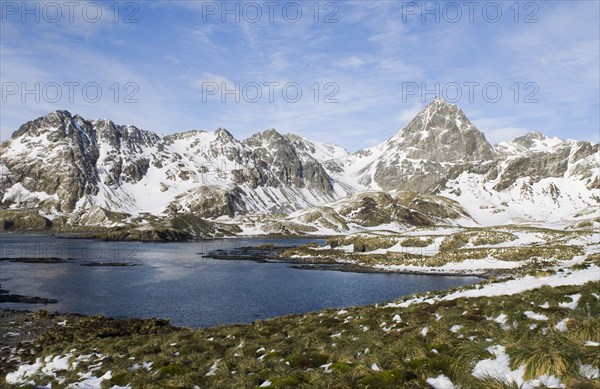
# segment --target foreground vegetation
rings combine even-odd
[[[543,287],[518,294],[492,297],[487,296],[443,300],[451,293],[414,295],[411,303],[358,307],[288,316],[241,325],[231,325],[196,330],[176,328],[161,320],[116,320],[99,317],[59,316],[56,320],[63,321],[32,342],[17,346],[22,363],[33,363],[35,357],[48,358],[46,366],[59,360],[67,361],[64,369],[56,371],[42,369],[24,378],[25,386],[32,382],[62,388],[90,377],[104,377],[98,383],[101,387],[164,388],[252,388],[256,387],[289,388],[297,387],[338,388],[431,388],[432,379],[448,380],[462,388],[516,388],[523,383],[510,382],[509,376],[475,375],[475,370],[483,360],[500,361],[497,351],[502,346],[509,358],[509,370],[516,371],[521,368],[524,381],[540,385],[556,376],[567,388],[599,388],[598,371],[600,364],[600,280],[580,286]],[[598,271],[594,264],[599,258],[591,257],[576,268]],[[460,289],[477,289],[491,282],[485,281],[480,285]],[[536,277],[547,277],[550,272],[539,272]],[[38,320],[45,319],[45,312],[37,313]],[[561,272],[569,272],[573,269],[557,269]]]
[[[484,260],[517,264],[478,284],[436,294],[432,292],[408,297],[401,302],[287,316],[241,325],[227,325],[204,329],[175,328],[165,320],[110,319],[98,316],[50,315],[44,310],[32,315],[21,327],[35,329],[36,338],[0,348],[0,386],[69,388],[73,387],[132,388],[430,388],[532,388],[537,387],[600,388],[600,255],[597,238],[592,230],[560,231],[530,227],[507,226],[494,228],[425,227],[402,234],[384,231],[329,238],[324,246],[313,245],[281,249],[280,259],[295,258],[305,262],[328,263],[347,263],[373,267],[406,265],[443,269],[446,264]],[[586,284],[550,287],[551,281],[575,274],[587,273]],[[546,285],[517,293],[507,288],[504,283],[539,285]],[[274,248],[269,245],[248,249],[255,257]],[[506,288],[502,293],[485,293],[495,287]]]

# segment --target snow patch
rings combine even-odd
[[[427,378],[426,383],[427,383],[432,386],[433,389],[454,389],[455,387],[454,385],[448,377],[442,374],[441,374],[435,378]]]

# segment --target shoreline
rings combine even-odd
[[[487,280],[492,276],[490,272],[472,273],[450,272],[443,272],[432,270],[432,272],[420,270],[400,270],[384,269],[360,265],[358,264],[345,264],[341,263],[331,266],[327,266],[327,263],[293,263],[292,267],[296,269],[305,270],[324,270],[348,272],[363,273],[403,274],[410,275],[442,276],[463,277],[474,277]],[[498,276],[504,273],[497,273]],[[435,270],[439,268],[431,268]]]
[[[42,230],[0,230],[0,237],[2,234],[21,235],[42,235],[53,236],[59,239],[86,239],[107,242],[121,242],[126,243],[130,242],[151,243],[190,243],[217,240],[254,239],[326,239],[343,235],[294,235],[274,234],[252,235],[240,235],[222,236],[218,237],[212,236],[189,239],[126,239],[110,238],[99,236],[102,232],[101,230],[97,231],[58,231],[50,229],[44,229]]]
[[[363,273],[401,274],[414,275],[441,276],[466,277],[475,277],[483,279],[488,279],[492,276],[496,276],[507,274],[500,269],[492,269],[475,272],[470,272],[467,270],[450,271],[440,270],[440,267],[431,267],[430,270],[425,268],[421,269],[388,269],[375,266],[370,266],[358,263],[338,262],[332,259],[314,257],[308,258],[281,256],[278,254],[291,247],[276,247],[247,246],[230,250],[217,250],[203,254],[201,254],[203,258],[224,261],[251,261],[259,263],[283,263],[290,264],[292,268],[302,270],[321,270]]]
[[[568,330],[551,331],[553,350],[562,355],[557,345],[567,344],[574,354],[567,354],[568,369],[556,371],[556,376],[569,387],[594,383],[598,373],[576,374],[580,367],[593,364],[592,347],[600,346],[596,335],[590,334],[586,329],[597,324],[597,318],[589,318],[587,311],[598,309],[596,268],[593,264],[584,270],[574,270],[569,274],[544,277],[532,285],[525,285],[522,280],[511,280],[505,286],[492,283],[481,288],[463,287],[413,294],[386,304],[372,304],[342,308],[333,308],[256,320],[252,322],[193,328],[175,326],[163,319],[110,318],[106,316],[52,313],[45,310],[35,312],[0,308],[0,339],[0,371],[8,384],[78,384],[90,377],[96,381],[105,380],[109,387],[124,387],[141,383],[167,388],[175,379],[188,385],[261,387],[267,382],[314,385],[324,382],[333,387],[340,383],[355,384],[358,376],[360,386],[390,387],[390,377],[394,377],[394,387],[425,387],[432,377],[440,377],[440,365],[455,384],[466,387],[484,387],[485,380],[472,374],[473,366],[486,363],[499,351],[498,347],[523,342],[521,330],[541,321],[533,316],[532,309],[552,328],[582,322],[586,324],[583,328],[568,325]],[[524,341],[523,349],[545,350],[546,333],[530,329],[530,337]],[[399,367],[384,365],[390,348],[405,353],[419,352],[419,359],[406,360],[395,356],[389,362],[397,363]],[[575,305],[579,299],[588,302],[579,309],[564,306],[565,295]],[[456,355],[469,357],[466,365],[459,363]],[[114,359],[112,355],[129,356],[129,361]],[[545,372],[540,372],[527,379],[534,380]],[[74,362],[64,369],[61,361]],[[547,285],[551,288],[540,293],[540,288]],[[496,291],[503,288],[506,292],[498,295]],[[510,372],[508,363],[502,371]]]

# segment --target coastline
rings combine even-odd
[[[106,381],[109,387],[145,386],[150,387],[166,387],[174,384],[231,387],[288,387],[319,384],[333,386],[341,384],[358,387],[425,387],[432,379],[441,377],[463,387],[485,387],[513,372],[507,363],[490,367],[497,374],[489,378],[477,372],[492,361],[511,360],[519,352],[542,352],[548,346],[567,363],[564,369],[552,362],[537,365],[538,359],[522,362],[514,379],[521,383],[534,383],[551,375],[568,387],[592,387],[598,376],[594,353],[600,345],[599,333],[589,330],[597,327],[600,300],[597,296],[599,267],[588,261],[585,267],[565,268],[551,275],[544,273],[432,292],[418,293],[387,303],[286,315],[252,322],[193,329],[173,326],[165,319],[115,319],[106,317],[48,313],[44,310],[33,312],[0,309],[0,330],[11,329],[13,336],[0,338],[0,378],[11,385],[44,384],[62,385]],[[542,369],[526,373],[530,363]],[[398,352],[390,355],[390,348]]]

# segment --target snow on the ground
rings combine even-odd
[[[432,297],[414,297],[408,300],[397,303],[389,303],[384,307],[407,307],[414,303],[426,302],[431,304],[440,300],[452,300],[465,297],[468,298],[489,296],[514,295],[529,290],[536,289],[545,285],[553,287],[572,285],[582,285],[588,282],[600,281],[600,268],[595,265],[592,265],[585,269],[572,271],[568,270],[545,277],[536,277],[529,275],[503,282],[492,283],[476,288],[469,288],[465,290],[460,290],[442,297],[438,296]]]
[[[574,295],[566,296],[572,299],[572,301],[570,302],[565,302],[559,303],[559,306],[564,308],[568,308],[572,310],[574,310],[577,308],[579,299],[581,298],[581,294],[572,294]]]
[[[35,385],[35,382],[28,380],[32,376],[36,374],[43,365],[42,358],[37,358],[35,363],[31,364],[23,364],[19,366],[17,371],[15,372],[8,373],[5,378],[7,383],[11,385],[26,384]]]
[[[598,368],[594,368],[592,365],[584,364],[586,365],[581,365],[579,370],[581,375],[589,379],[595,379],[599,378],[600,374],[600,370]]]
[[[23,364],[19,366],[17,371],[8,373],[5,378],[6,383],[13,385],[30,385],[34,386],[37,384],[31,378],[37,374],[55,378],[60,384],[64,383],[65,378],[58,375],[57,372],[74,370],[81,361],[89,361],[93,358],[101,361],[94,365],[89,365],[90,371],[99,368],[102,364],[101,360],[105,358],[100,354],[81,355],[74,359],[72,353],[67,353],[66,355],[48,356],[44,358],[37,358],[33,364]],[[107,371],[103,376],[95,377],[92,371],[84,373],[78,373],[80,377],[80,381],[68,385],[68,388],[95,388],[101,386],[102,381],[110,379],[112,375],[111,371]]]
[[[594,265],[592,265],[586,269],[580,270],[559,272],[553,275],[545,277],[536,277],[528,275],[524,277],[499,283],[488,284],[481,288],[455,292],[445,297],[444,300],[451,300],[463,297],[498,296],[503,295],[511,295],[538,288],[545,285],[553,287],[569,285],[582,285],[588,282],[600,281],[600,268]]]
[[[462,325],[454,325],[450,328],[450,332],[455,333],[457,333],[462,327]]]
[[[219,363],[221,359],[217,359],[209,369],[209,371],[204,375],[207,376],[213,376],[215,375],[218,368],[218,363]]]
[[[494,355],[494,359],[487,359],[479,361],[475,366],[471,374],[479,379],[494,378],[504,382],[515,383],[522,389],[533,389],[542,385],[554,388],[567,388],[559,379],[553,376],[541,376],[533,380],[524,380],[525,367],[523,364],[516,370],[510,370],[510,358],[506,352],[504,346],[497,345],[488,347],[487,350]]]
[[[532,311],[525,311],[524,314],[527,318],[534,320],[541,321],[547,321],[548,319],[549,318],[545,315],[536,313]]]
[[[421,247],[403,246],[401,242],[399,242],[393,246],[386,249],[380,249],[366,253],[364,254],[387,254],[388,252],[403,253],[413,254],[427,256],[432,256],[436,255],[439,251],[439,247],[444,238],[442,237],[436,237],[433,242],[427,246]]]
[[[448,377],[442,374],[441,374],[435,378],[427,378],[426,383],[427,383],[432,386],[433,389],[454,389],[455,387],[454,385]]]
[[[100,377],[96,377],[92,375],[92,372],[83,373],[79,373],[82,380],[78,382],[70,384],[67,388],[72,389],[79,389],[100,388],[103,380],[110,380],[112,377],[112,371],[107,371],[104,375]]]
[[[497,317],[493,319],[493,320],[501,326],[501,328],[506,329],[508,328],[507,321],[508,317],[506,314],[502,313]]]
[[[435,267],[431,266],[405,265],[374,265],[375,268],[384,270],[395,271],[426,272],[433,273],[468,273],[477,274],[488,270],[497,269],[514,269],[522,266],[522,263],[515,261],[504,261],[491,258],[485,259],[467,260],[460,262],[453,262],[447,263],[442,266]]]
[[[562,320],[555,325],[555,329],[560,332],[563,332],[567,330],[568,329],[567,324],[567,323],[569,320],[569,318],[566,318]]]
[[[417,236],[450,235],[459,232],[463,231],[463,228],[458,227],[442,226],[432,228],[416,228],[407,230],[402,234],[409,236]]]

